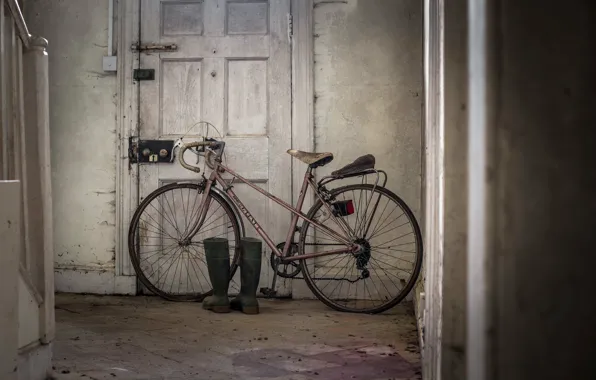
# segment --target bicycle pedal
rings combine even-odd
[[[274,297],[277,293],[277,291],[273,289],[269,288],[260,288],[260,292],[266,297],[271,298],[269,297]]]

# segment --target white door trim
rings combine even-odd
[[[293,26],[292,47],[292,148],[300,150],[309,151],[314,150],[314,74],[313,70],[314,62],[313,20],[313,0],[292,0],[291,5]],[[296,202],[298,197],[305,170],[302,166],[297,167],[294,159],[292,163],[293,179],[293,201]],[[311,205],[308,199],[305,203],[305,209]]]
[[[129,223],[138,201],[137,187],[138,175],[137,165],[128,166],[128,137],[138,135],[138,85],[132,80],[132,70],[139,65],[138,55],[129,49],[133,42],[138,40],[139,34],[138,2],[118,0],[118,70],[117,74],[119,90],[118,105],[118,134],[116,154],[116,217],[115,294],[136,294],[136,277],[129,258],[127,242]],[[288,148],[310,151],[314,150],[314,77],[313,66],[314,62],[313,29],[313,0],[291,0],[291,10],[293,25],[292,42],[292,146]],[[294,161],[292,165],[293,174],[292,199],[296,202],[304,172],[300,167],[296,168]],[[306,199],[304,208],[310,207],[311,199]]]
[[[118,84],[117,136],[116,157],[116,243],[114,292],[118,294],[136,294],[136,276],[128,255],[128,233],[129,223],[137,204],[138,196],[137,192],[138,168],[135,164],[129,166],[128,155],[129,137],[138,135],[138,85],[133,81],[132,74],[133,68],[138,67],[138,55],[131,50],[132,42],[138,40],[139,34],[138,1],[131,1],[119,0],[117,5],[118,13],[118,48],[117,52],[118,60],[117,80]]]
[[[314,0],[292,0],[291,7],[293,25],[292,48],[292,148],[305,151],[315,151],[314,123],[314,10]],[[298,198],[306,166],[292,159],[292,199],[295,205]],[[293,280],[291,286],[293,298],[313,298],[312,293],[303,280]],[[306,213],[314,201],[314,194],[310,193],[304,201],[303,210]]]
[[[425,297],[423,329],[424,327],[423,375],[425,379],[436,380],[441,379],[442,310],[444,211],[444,70],[444,0],[424,0],[424,23],[425,109],[424,143],[425,161],[425,204],[424,227],[425,238],[424,287]]]

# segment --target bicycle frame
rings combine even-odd
[[[193,237],[199,230],[204,221],[209,208],[209,192],[214,183],[219,183],[232,201],[252,225],[275,255],[281,258],[283,263],[310,258],[345,253],[352,253],[360,251],[360,245],[352,242],[331,229],[309,218],[301,211],[307,191],[309,186],[313,188],[314,192],[329,212],[330,217],[334,218],[341,228],[343,223],[335,216],[329,206],[322,198],[313,179],[312,168],[308,168],[305,174],[296,207],[294,207],[252,183],[229,168],[221,164],[221,160],[218,157],[214,168],[206,183],[200,210],[196,226],[191,231],[189,238]],[[252,188],[292,213],[293,215],[282,252],[273,241],[236,195],[221,174],[228,173],[236,179]],[[332,250],[315,253],[307,253],[288,257],[289,252],[299,219],[303,219],[346,245],[343,249]]]

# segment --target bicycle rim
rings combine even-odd
[[[131,261],[139,280],[148,290],[165,299],[173,301],[200,301],[212,292],[202,240],[212,237],[227,237],[229,242],[231,274],[232,278],[238,268],[240,229],[231,207],[225,200],[215,193],[210,193],[211,203],[205,219],[197,233],[191,239],[184,241],[183,237],[187,236],[198,217],[204,189],[196,183],[182,183],[163,186],[153,192],[141,202],[131,221],[128,244]],[[239,286],[233,280],[230,285],[235,291]]]
[[[305,281],[313,293],[328,306],[340,311],[362,313],[380,313],[393,307],[403,300],[412,289],[419,275],[422,263],[422,238],[418,224],[412,212],[403,200],[386,188],[365,184],[356,184],[338,188],[331,191],[332,203],[338,201],[344,205],[350,200],[353,213],[349,213],[345,207],[342,212],[344,216],[338,216],[339,223],[329,215],[320,200],[315,203],[308,214],[309,218],[331,228],[342,236],[349,236],[349,240],[359,244],[362,248],[359,252],[338,254],[301,260],[301,266]],[[309,222],[304,222],[301,228],[299,242],[299,254],[322,252],[340,248],[343,244]]]

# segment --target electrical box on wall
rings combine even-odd
[[[117,56],[113,55],[114,56],[104,56],[103,59],[103,70],[107,72],[116,72],[117,70]]]

